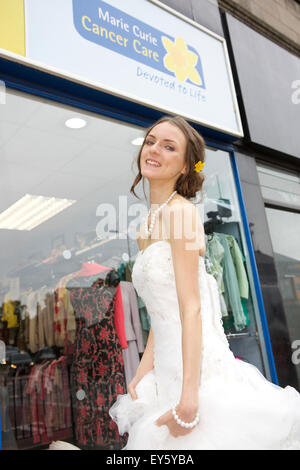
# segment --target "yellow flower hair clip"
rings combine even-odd
[[[205,163],[205,162],[200,161],[196,164],[195,165],[195,171],[199,173],[199,172],[203,170]]]

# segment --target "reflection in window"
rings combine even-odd
[[[206,178],[204,186],[205,194],[203,203],[200,209],[204,222],[207,249],[206,260],[207,271],[213,275],[218,283],[223,325],[233,351],[236,356],[256,365],[266,375],[265,363],[266,364],[263,338],[261,330],[260,318],[257,307],[249,258],[243,230],[239,204],[236,192],[230,157],[229,153],[219,150],[207,149],[205,172]]]
[[[300,224],[300,213],[289,212],[283,210],[266,207],[266,212],[274,253],[274,257],[278,275],[279,285],[282,297],[291,345],[291,356],[292,354],[292,346],[293,342],[300,339],[300,246],[299,242]],[[300,366],[295,363],[299,384],[300,382]]]

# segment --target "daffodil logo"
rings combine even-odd
[[[198,60],[198,55],[193,52],[189,50],[183,38],[176,38],[174,42],[168,38],[162,35],[162,42],[167,52],[163,59],[164,65],[169,71],[174,72],[176,77],[180,82],[184,82],[188,79],[194,83],[198,85],[203,85],[203,82],[198,72],[195,67],[196,67]]]

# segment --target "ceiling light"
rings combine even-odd
[[[0,215],[0,229],[17,230],[31,230],[70,206],[76,202],[75,200],[61,199],[54,197],[47,197],[27,194],[3,212]]]
[[[144,137],[139,137],[131,141],[132,144],[138,146],[142,145],[144,141]]]
[[[85,127],[87,123],[84,119],[78,118],[70,118],[72,119],[68,119],[65,123],[66,126],[73,129],[79,129]]]

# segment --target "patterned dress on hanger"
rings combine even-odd
[[[116,287],[104,285],[103,279],[97,279],[98,276],[87,276],[72,279],[67,285],[76,319],[76,334],[74,354],[71,370],[71,382],[73,409],[75,425],[75,437],[78,444],[90,448],[122,447],[126,442],[126,436],[120,437],[115,423],[111,420],[108,411],[118,394],[125,393],[126,388],[122,350],[114,325],[114,311]]]

